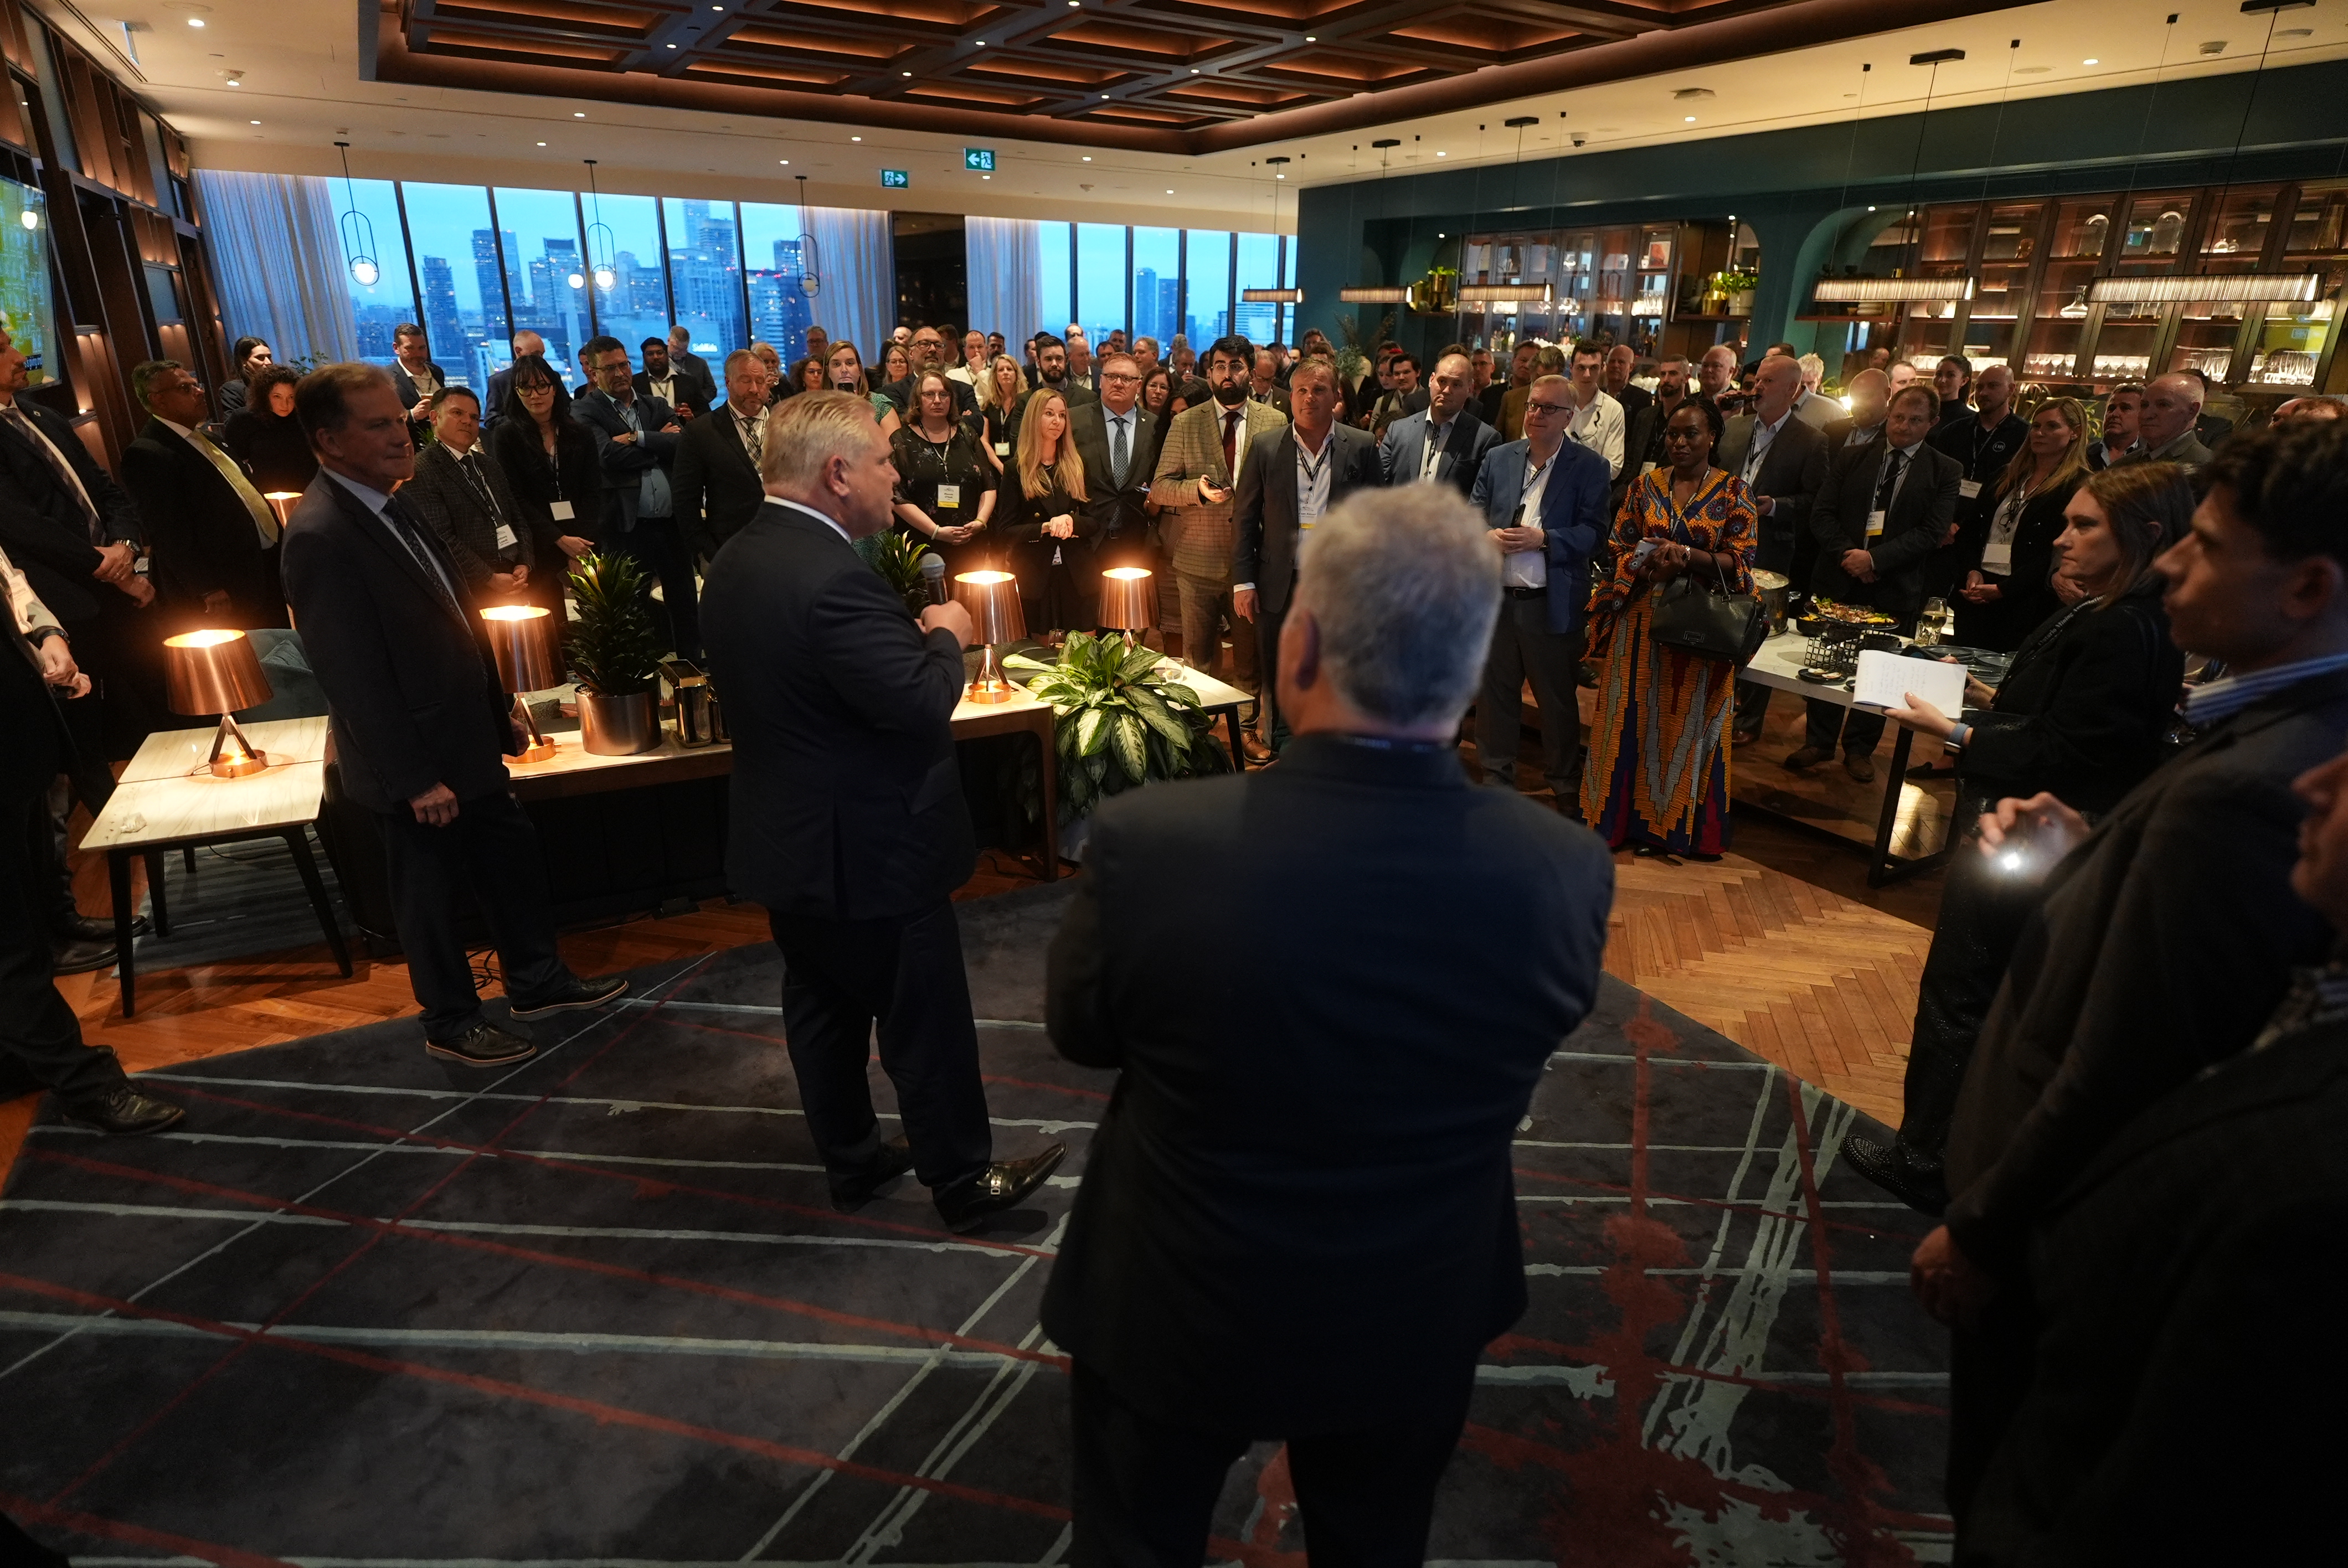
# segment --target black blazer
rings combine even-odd
[[[778,913],[846,921],[905,916],[942,901],[974,870],[977,852],[949,722],[965,684],[962,647],[950,631],[922,632],[899,598],[827,520],[801,507],[771,502],[722,547],[707,576],[702,604],[704,641],[734,744],[727,873],[734,891]]]
[[[437,441],[417,456],[415,478],[400,492],[438,536],[469,590],[483,597],[490,593],[489,576],[502,569],[496,533],[499,515],[514,528],[518,553],[512,558],[537,571],[542,565],[551,572],[562,559],[551,519],[541,521],[522,507],[503,469],[484,446],[477,446],[473,461],[498,509],[495,513],[461,473],[457,457]]]
[[[1109,453],[1108,415],[1104,405],[1096,401],[1070,410],[1070,428],[1085,467],[1089,507],[1093,513],[1098,547],[1106,549],[1113,540],[1121,543],[1128,551],[1147,548],[1152,518],[1146,511],[1164,425],[1137,403],[1132,410],[1126,484],[1121,490],[1114,485]]]
[[[2348,1368],[2336,1355],[2307,1353],[2331,1338],[2348,1270],[2335,1242],[2348,1227],[2348,1024],[2332,1021],[2286,1035],[2178,1089],[2127,1126],[2056,1207],[2033,1246],[2032,1293],[2044,1319],[2028,1390],[1995,1451],[1962,1525],[1957,1562],[1981,1568],[2050,1563],[2314,1563],[2338,1550],[2329,1511],[2288,1503],[2331,1494],[2343,1454],[2338,1433],[2301,1423],[2348,1398]],[[2180,1447],[2189,1455],[2189,1484],[2180,1484]]]
[[[120,466],[123,483],[139,508],[152,553],[150,576],[169,611],[180,618],[201,610],[207,593],[225,590],[232,602],[228,622],[213,618],[211,623],[262,624],[252,617],[265,611],[262,543],[254,518],[231,484],[191,441],[152,417],[125,450]]]
[[[535,537],[550,538],[561,535],[602,540],[606,485],[593,434],[580,422],[558,416],[556,456],[550,462],[534,423],[525,419],[505,419],[485,435],[482,446],[497,462],[528,517]],[[568,522],[554,518],[553,506],[559,499],[571,501],[574,514]]]
[[[680,377],[688,377],[698,389],[698,397],[692,405],[697,414],[705,414],[719,405],[719,390],[716,378],[706,362],[697,355],[688,352],[681,354],[672,349],[670,361]]]
[[[606,484],[603,504],[603,538],[613,538],[633,531],[637,521],[643,477],[649,468],[671,469],[684,430],[670,434],[662,429],[675,418],[667,405],[655,400],[634,400],[633,407],[641,428],[631,442],[616,438],[632,434],[616,401],[599,388],[589,391],[572,404],[572,417],[587,429],[595,443]]]
[[[1002,475],[993,520],[986,533],[999,539],[1004,568],[1014,573],[1030,623],[1030,635],[1040,635],[1047,628],[1041,622],[1054,553],[1057,552],[1076,581],[1079,599],[1088,603],[1097,592],[1101,523],[1091,501],[1093,476],[1086,472],[1086,500],[1070,497],[1055,476],[1043,495],[1031,497],[1025,492],[1014,454]],[[1065,512],[1074,518],[1075,537],[1063,540],[1045,535],[1042,525]]]
[[[1964,1079],[1947,1147],[1948,1227],[1968,1255],[1992,1268],[2013,1269],[2031,1228],[2127,1121],[2201,1070],[2246,1048],[2281,997],[2291,968],[2321,962],[2333,943],[2330,927],[2290,890],[2304,804],[2290,788],[2299,773],[2338,755],[2348,723],[2348,671],[2301,681],[2218,723],[2126,797],[2085,841],[2051,871],[1984,1023]]]
[[[334,477],[323,469],[294,512],[283,543],[283,577],[310,662],[329,703],[332,733],[344,786],[358,803],[380,813],[405,812],[408,801],[440,783],[464,802],[505,790],[510,780],[500,755],[510,743],[510,707],[462,578],[427,527],[418,533],[458,586],[455,610],[409,550]]]
[[[1798,542],[1807,538],[1811,512],[1829,473],[1828,449],[1822,433],[1790,410],[1766,449],[1747,488],[1756,504],[1764,496],[1774,499],[1772,514],[1759,519],[1759,536],[1753,566],[1784,573],[1795,563]],[[1755,416],[1746,414],[1730,421],[1712,460],[1714,466],[1741,477],[1756,427]],[[1633,458],[1626,440],[1624,471],[1631,471]]]
[[[1298,451],[1291,425],[1260,434],[1242,466],[1233,501],[1233,583],[1254,583],[1263,610],[1274,615],[1284,611],[1296,574],[1301,533],[1296,472]],[[1331,507],[1360,489],[1380,487],[1385,483],[1382,449],[1366,431],[1339,423],[1333,426],[1328,451]],[[1489,434],[1489,427],[1478,425],[1475,429]],[[1488,443],[1476,453],[1479,461]]]
[[[1967,709],[1962,719],[1973,727],[1958,765],[1969,790],[1995,798],[2050,792],[2075,808],[2098,815],[2109,811],[2158,765],[2181,684],[2184,654],[2170,639],[2159,578],[2153,576],[2103,610],[2083,606],[2059,609],[2026,639],[2011,663],[1991,709]]]
[[[1449,747],[1380,749],[1308,733],[1270,772],[1145,788],[1107,801],[1096,816],[1086,869],[1048,957],[1047,1020],[1052,1041],[1072,1061],[1124,1070],[1092,1147],[1041,1314],[1050,1337],[1142,1412],[1198,1430],[1279,1433],[1395,1423],[1456,1395],[1478,1353],[1526,1307],[1509,1143],[1550,1055],[1595,1000],[1613,880],[1610,856],[1588,831],[1512,794],[1471,787]]]
[[[672,478],[676,526],[693,554],[712,559],[725,541],[758,514],[766,497],[761,478],[743,441],[737,416],[729,409],[689,422],[677,442]]]
[[[1985,574],[1985,580],[2000,585],[2001,598],[1984,606],[1960,600],[1955,603],[1960,643],[2006,652],[2021,647],[2023,640],[2064,607],[2051,582],[2055,565],[2054,545],[2065,526],[2065,510],[2085,476],[2033,497],[2024,504],[2013,540],[2010,572],[2003,578]],[[1986,504],[1973,508],[1962,523],[1957,548],[1960,585],[1964,574],[1980,569],[2000,498],[1994,492],[1983,492]]]
[[[319,468],[314,453],[297,418],[248,407],[228,416],[222,435],[222,445],[244,465],[261,491],[304,491]]]
[[[389,367],[396,392],[399,395],[403,408],[411,408],[422,395],[410,374],[396,357]],[[427,361],[427,368],[431,376],[442,386],[448,385],[447,373],[438,364]]]
[[[1870,547],[1865,538],[1866,526],[1888,445],[1878,439],[1836,456],[1811,511],[1811,530],[1818,549],[1812,579],[1814,595],[1884,610],[1908,623],[1916,620],[1925,598],[1925,564],[1941,544],[1956,517],[1961,474],[1957,463],[1922,442],[1910,451],[1909,467],[1890,507],[1882,536]],[[1876,563],[1878,580],[1864,584],[1844,573],[1840,562],[1846,550],[1866,547]]]
[[[0,750],[0,809],[14,812],[6,820],[22,825],[25,810],[45,794],[58,774],[67,770],[72,749],[57,702],[38,672],[36,656],[12,620],[0,626],[0,640],[10,645],[0,649],[0,733],[7,736],[8,744]],[[24,897],[20,889],[11,889],[9,897]]]
[[[698,382],[680,367],[673,365],[670,384],[681,405],[668,404],[658,396],[648,373],[639,369],[631,379],[637,399],[663,402],[685,419],[707,413],[710,406],[698,396]]]
[[[0,419],[0,547],[26,576],[36,595],[61,623],[70,625],[98,614],[103,595],[118,592],[92,576],[101,562],[78,501],[62,484],[46,458],[6,419]],[[89,453],[66,419],[31,399],[19,396],[16,405],[66,458],[97,510],[108,541],[139,543],[143,538],[139,507]]]

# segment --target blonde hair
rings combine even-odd
[[[2076,398],[2065,396],[2047,399],[2031,413],[2031,422],[2034,424],[2036,414],[2052,409],[2071,427],[2073,436],[2045,488],[2050,492],[2089,472],[2085,455],[2089,424],[2084,405]],[[2026,440],[1998,480],[1997,488],[2001,496],[2012,493],[2029,475],[2035,461]]]
[[[1016,391],[1005,395],[1001,390],[999,374],[1000,367],[1008,366],[1013,373],[1015,387],[1024,378],[1018,364],[1006,354],[996,354],[987,361],[983,371],[978,378],[980,384],[976,388],[982,407],[994,410],[1007,417],[1016,406],[1018,395]]]
[[[1046,495],[1053,483],[1043,475],[1041,416],[1048,402],[1060,401],[1065,415],[1067,405],[1061,392],[1044,387],[1030,395],[1021,418],[1014,461],[1025,496],[1032,497]],[[1086,500],[1084,466],[1070,427],[1064,427],[1053,463],[1054,473],[1063,492],[1074,500]]]
[[[772,407],[766,415],[760,471],[763,482],[803,490],[814,487],[835,459],[855,460],[879,431],[869,398],[829,390],[801,394]]]
[[[856,394],[869,398],[870,393],[864,364],[860,352],[850,340],[841,339],[829,344],[823,360],[826,389],[834,389],[830,368],[832,360],[842,352],[847,353],[857,363],[858,374],[855,388]]]

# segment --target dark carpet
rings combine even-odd
[[[539,1030],[541,1056],[503,1074],[448,1068],[424,1056],[412,1021],[319,1037],[156,1074],[191,1106],[184,1131],[138,1143],[39,1127],[0,1206],[0,1506],[84,1563],[296,1563],[337,1568],[714,1563],[1056,1563],[1067,1554],[1065,1389],[1035,1311],[1088,1135],[1113,1079],[1060,1061],[1039,1029],[1042,955],[1066,891],[1042,888],[962,907],[1000,1153],[1065,1137],[1072,1158],[1036,1205],[970,1239],[949,1236],[911,1183],[850,1218],[827,1207],[779,1038],[778,956],[760,945],[643,975],[642,1005]],[[1943,1561],[1944,1342],[1903,1288],[1918,1223],[1837,1162],[1857,1113],[1611,979],[1598,1015],[1559,1052],[1520,1136],[1517,1165],[1534,1305],[1515,1334],[1494,1346],[1437,1522],[1431,1558],[1457,1564],[1825,1564]],[[1265,1444],[1231,1476],[1210,1561],[1301,1565],[1300,1536],[1279,1450]]]

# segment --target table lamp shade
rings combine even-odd
[[[268,702],[274,695],[249,637],[242,630],[207,629],[180,634],[165,639],[167,696],[172,712],[194,715],[232,712]]]
[[[1015,577],[1008,571],[979,570],[958,574],[954,579],[953,596],[972,616],[976,641],[983,646],[1017,641],[1027,635]]]
[[[264,498],[273,508],[281,530],[289,525],[292,511],[303,498],[303,493],[298,491],[273,490],[264,494]]]
[[[1101,593],[1097,620],[1101,627],[1120,630],[1138,630],[1157,626],[1159,591],[1152,570],[1135,567],[1110,568],[1101,572]]]
[[[548,690],[562,682],[563,666],[557,651],[557,630],[551,611],[546,606],[511,604],[487,607],[480,610],[504,691],[516,693]]]

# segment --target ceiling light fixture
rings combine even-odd
[[[1262,302],[1283,306],[1300,304],[1303,298],[1302,292],[1293,288],[1275,287],[1272,288],[1245,288],[1241,291],[1241,300],[1245,302]],[[1284,166],[1292,160],[1287,155],[1272,155],[1262,161],[1274,170],[1275,180],[1284,179]],[[1276,234],[1280,231],[1279,210],[1279,193],[1276,185],[1272,193],[1272,229]],[[1276,319],[1275,328],[1281,324]]]
[[[2096,66],[2099,64],[2099,59],[2096,57],[2088,57],[2082,61],[2083,66],[2091,67]]]
[[[191,27],[201,29],[205,27],[207,24],[203,18],[198,17],[189,17],[187,25]]]
[[[539,147],[542,148],[548,145],[546,141],[541,140],[535,144]]]
[[[1349,286],[1339,289],[1339,298],[1343,303],[1402,304],[1409,302],[1409,289],[1405,286]]]
[[[787,159],[778,160],[781,166],[788,167],[790,160]]]
[[[586,118],[585,111],[573,111],[573,118]]]
[[[1082,161],[1092,161],[1093,159],[1091,155],[1083,155]]]
[[[600,195],[595,174],[597,159],[587,159],[582,160],[586,166],[590,179],[594,220],[587,229],[588,254],[592,275],[598,287],[608,292],[614,286],[616,276],[614,257],[615,242],[613,230],[602,221],[600,215]],[[572,287],[580,286],[574,280]]]
[[[1693,115],[1684,116],[1684,123],[1695,123],[1697,117]]]
[[[807,175],[801,174],[794,177],[799,187],[798,213],[802,229],[798,241],[799,251],[799,286],[807,298],[813,299],[819,292],[821,278],[820,252],[818,241],[808,229]]]
[[[2316,299],[2322,275],[2312,272],[2294,274],[2205,276],[2198,277],[2112,277],[2096,280],[2088,290],[2089,302],[2101,303],[2239,302],[2305,303]]]
[[[1554,285],[1545,281],[1537,284],[1513,283],[1492,283],[1460,285],[1456,295],[1460,305],[1501,306],[1500,313],[1510,313],[1521,303],[1530,303],[1545,307],[1554,303]]]
[[[1969,301],[1974,297],[1976,279],[1967,274],[1953,277],[1924,278],[1897,276],[1883,278],[1854,276],[1820,278],[1813,286],[1812,297],[1817,302],[1898,304]],[[1929,66],[1931,69],[1912,155],[1908,211],[1912,219],[1922,149],[1941,65],[1965,59],[1965,51],[1958,47],[1911,55],[1909,64]],[[1919,226],[1911,224],[1907,244],[1914,245]]]
[[[254,126],[260,126],[263,122],[258,119],[252,119],[249,123]]]
[[[340,140],[335,144],[340,151],[345,176],[346,209],[338,218],[338,231],[350,274],[360,286],[371,288],[380,279],[381,269],[375,253],[375,237],[370,220],[356,209],[354,186],[348,164],[349,140]]]

